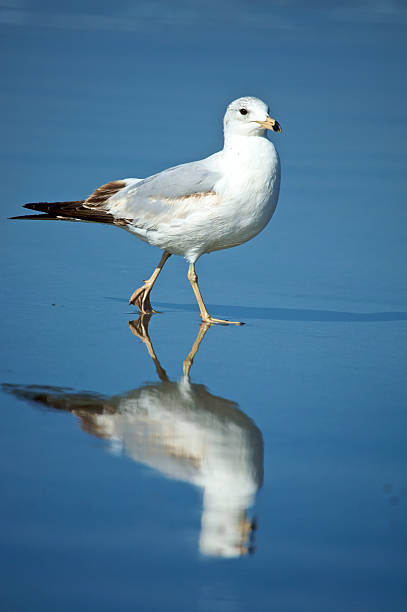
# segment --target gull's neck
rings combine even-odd
[[[245,188],[251,193],[255,187],[264,194],[269,192],[271,183],[279,173],[279,164],[277,152],[272,142],[262,134],[251,135],[241,134],[228,134],[225,140],[224,147],[221,153],[222,157],[222,164],[224,175],[229,178],[226,182],[229,190],[235,191],[241,194]]]
[[[224,139],[224,151],[233,151],[255,147],[255,146],[260,144],[260,146],[265,142],[263,141],[269,142],[266,136],[266,131],[260,131],[256,133],[251,135],[242,134],[230,133],[225,132]]]

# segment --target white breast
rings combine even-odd
[[[267,225],[275,210],[278,199],[280,183],[280,162],[274,145],[264,137],[235,137],[224,151],[224,157],[223,164],[224,176],[216,187],[220,202],[217,217],[213,222],[211,235],[213,239],[206,252],[238,245],[254,237]]]
[[[139,229],[136,224],[131,230],[144,240],[171,253],[182,255],[190,262],[195,262],[202,254],[239,245],[249,240],[259,233],[269,221],[277,205],[280,181],[280,163],[274,145],[263,136],[232,136],[223,150],[216,155],[216,171],[222,176],[214,185],[210,192],[199,197],[182,198],[176,202],[167,202],[167,207],[152,228]]]

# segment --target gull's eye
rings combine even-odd
[[[247,109],[243,108],[242,107],[239,111],[241,115],[247,115],[248,112]]]

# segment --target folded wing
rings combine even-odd
[[[23,207],[46,214],[40,215],[29,215],[12,218],[90,221],[113,224],[123,226],[129,225],[144,230],[157,229],[161,224],[177,218],[181,219],[193,213],[202,202],[216,202],[215,186],[221,177],[218,167],[217,159],[218,153],[206,159],[176,166],[144,179],[131,178],[113,181],[99,187],[86,199],[77,201],[27,203]]]
[[[208,163],[209,159],[190,163],[174,167],[142,180],[126,179],[126,187],[117,192],[105,202],[104,209],[116,218],[125,219],[135,226],[145,229],[157,229],[161,223],[165,222],[169,219],[182,218],[193,213],[197,206],[201,205],[203,200],[207,202],[216,202],[216,185],[222,175]]]

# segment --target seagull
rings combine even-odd
[[[202,321],[209,324],[241,324],[241,322],[214,318],[208,313],[198,283],[195,265],[201,255],[239,245],[255,237],[269,222],[276,208],[280,186],[280,160],[274,145],[266,136],[267,130],[282,133],[281,125],[270,116],[267,105],[260,99],[253,97],[241,97],[230,103],[224,117],[224,148],[204,159],[175,166],[143,179],[133,178],[112,181],[99,187],[86,199],[77,201],[28,203],[23,207],[44,213],[40,215],[25,215],[13,218],[81,221],[106,223],[121,227],[148,243],[161,249],[163,253],[151,276],[131,296],[129,302],[137,307],[141,313],[152,313],[150,293],[165,263],[171,255],[182,255],[189,262],[188,277],[198,304]]]

